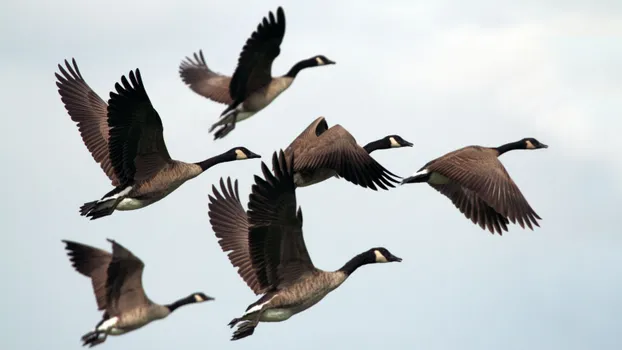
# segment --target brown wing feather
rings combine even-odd
[[[237,179],[232,186],[231,178],[227,178],[227,185],[221,177],[220,184],[220,192],[212,185],[213,196],[209,195],[209,211],[208,213],[213,230],[223,251],[228,252],[228,257],[233,266],[238,268],[238,273],[255,294],[263,294],[267,286],[262,286],[259,282],[255,270],[253,269],[252,262],[249,250],[249,227],[247,215],[240,201]]]
[[[72,241],[62,240],[66,245],[66,249],[71,262],[76,271],[85,276],[90,278],[92,283],[93,289],[99,310],[105,310],[107,306],[106,290],[107,272],[108,267],[112,259],[112,255],[110,253],[100,249]]]
[[[107,105],[90,87],[83,78],[76,63],[75,59],[72,59],[73,67],[65,60],[66,69],[58,65],[61,74],[55,73],[57,80],[56,84],[63,103],[72,120],[77,123],[82,139],[95,161],[100,164],[101,168],[111,181],[113,186],[118,186],[119,182],[116,177],[108,153],[108,145],[109,131],[107,121]]]
[[[293,142],[288,151],[294,153],[295,157],[294,172],[312,171],[319,168],[326,168],[335,170],[339,176],[343,177],[348,181],[366,188],[377,190],[376,186],[386,190],[389,187],[394,187],[393,183],[398,183],[397,176],[386,169],[371,157],[362,147],[358,145],[354,137],[340,125],[335,125],[319,135],[309,132],[303,134]]]
[[[300,211],[296,211],[295,187],[291,162],[286,161],[284,153],[281,151],[278,157],[276,151],[273,156],[273,162],[274,176],[262,161],[262,171],[265,179],[256,176],[250,197],[248,215],[250,226],[250,250],[253,261],[253,265],[258,273],[260,283],[277,288],[283,288],[308,274],[317,271],[314,267],[305,245],[302,230],[302,216]]]
[[[194,58],[187,57],[181,64],[179,68],[179,73],[182,80],[196,93],[218,103],[229,104],[233,102],[229,93],[229,88],[231,77],[210,70],[206,63],[202,50],[197,53],[193,53]]]
[[[142,275],[144,268],[144,263],[127,249],[113,240],[108,240],[113,246],[112,260],[108,267],[107,292],[107,313],[112,316],[120,313],[125,310],[130,310],[142,305],[146,305],[150,303],[144,291],[142,283]]]
[[[526,224],[532,230],[534,225],[539,226],[537,219],[541,219],[530,206],[502,164],[497,157],[497,153],[494,149],[475,146],[470,146],[454,152],[430,162],[425,168],[430,172],[436,172],[446,177],[472,191],[498,213],[507,218],[513,223],[517,223],[524,228]]]
[[[502,231],[508,231],[507,225],[509,224],[509,220],[503,215],[498,213],[483,200],[474,192],[464,187],[457,183],[451,183],[443,185],[430,185],[435,189],[452,200],[453,204],[469,219],[474,223],[479,225],[482,229],[487,229],[492,233],[496,232],[502,235]]]

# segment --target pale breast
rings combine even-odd
[[[254,111],[256,112],[264,108],[272,102],[283,92],[290,87],[293,81],[293,78],[285,77],[281,77],[277,78],[274,78],[268,85],[249,96],[244,103],[244,109],[247,111]]]

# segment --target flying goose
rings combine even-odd
[[[65,60],[66,70],[60,65],[58,66],[62,76],[56,72],[58,91],[69,114],[78,125],[84,142],[91,153],[111,180],[115,188],[99,200],[86,203],[80,209],[81,215],[96,219],[112,214],[114,210],[132,210],[142,208],[162,199],[186,182],[218,163],[261,157],[244,147],[237,147],[221,154],[196,163],[187,163],[171,159],[164,142],[162,122],[157,112],[153,107],[145,90],[139,70],[130,72],[128,81],[124,75],[121,79],[122,84],[115,84],[116,93],[112,91],[108,106],[85,82],[74,59],[73,67]]]
[[[369,153],[379,149],[397,147],[409,147],[413,145],[396,135],[388,136],[383,139],[375,141],[363,147],[359,146],[353,136],[344,128],[340,125],[335,125],[329,128],[325,118],[320,116],[312,122],[285,150],[286,156],[294,155],[294,176],[295,184],[299,187],[309,186],[326,180],[334,176],[343,177],[348,181],[366,188],[377,190],[376,186],[386,190],[389,187],[394,187],[393,183],[399,183],[394,177],[398,177],[386,169],[371,157]]]
[[[233,334],[232,341],[252,335],[259,322],[277,322],[284,321],[316,304],[330,292],[340,286],[359,266],[374,263],[399,262],[403,260],[381,247],[371,249],[355,256],[339,269],[333,272],[323,271],[314,266],[307,251],[302,234],[302,211],[297,207],[292,160],[286,162],[285,154],[281,151],[278,158],[275,151],[273,161],[274,176],[269,170],[266,164],[262,162],[263,179],[256,175],[246,214],[240,201],[237,182],[233,185],[229,177],[226,184],[220,179],[220,192],[213,186],[213,195],[209,196],[209,212],[210,222],[221,247],[224,252],[231,251],[228,255],[230,261],[247,285],[258,295],[263,294],[260,299],[248,306],[244,315],[231,321],[228,326],[240,325]]]
[[[99,310],[104,311],[102,320],[95,326],[94,330],[87,333],[82,337],[83,345],[91,347],[103,343],[108,335],[121,335],[142,327],[153,321],[164,318],[181,306],[208,301],[215,299],[202,293],[194,293],[170,304],[162,305],[154,303],[146,296],[142,283],[142,275],[144,268],[144,263],[127,249],[113,240],[107,239],[112,245],[112,253],[93,247],[72,241],[64,240],[70,261],[77,272],[91,279],[93,289]]]
[[[194,53],[194,59],[188,57],[180,64],[179,73],[181,78],[194,92],[216,102],[227,104],[227,108],[222,112],[219,120],[211,126],[210,133],[217,127],[222,126],[213,134],[216,140],[224,137],[235,128],[236,123],[249,118],[270,104],[283,92],[290,87],[299,72],[307,68],[336,64],[321,54],[298,62],[283,76],[277,77],[272,77],[272,63],[280,53],[280,48],[285,32],[285,15],[283,10],[280,6],[276,12],[276,16],[271,12],[262,21],[246,42],[240,54],[237,66],[232,77],[225,76],[209,69],[202,52]]]
[[[452,200],[453,204],[469,219],[483,229],[487,228],[492,233],[496,232],[502,236],[502,231],[508,231],[507,225],[511,222],[519,224],[523,229],[526,225],[533,230],[532,224],[539,226],[537,219],[542,220],[531,207],[498,158],[502,154],[511,150],[524,149],[532,150],[549,147],[534,138],[524,138],[524,139],[497,147],[469,146],[449,153],[427,163],[418,172],[425,170],[425,173],[409,177],[403,180],[401,184],[426,182],[435,189]]]

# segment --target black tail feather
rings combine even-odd
[[[86,333],[81,339],[83,342],[83,346],[89,346],[89,348],[105,342],[107,336],[105,333],[94,331],[93,331]]]
[[[408,177],[403,179],[401,183],[402,184],[413,183],[417,183],[426,182],[429,180],[430,176],[429,172],[424,174],[421,174]]]
[[[233,328],[238,322],[243,321],[239,318],[235,318],[227,324],[231,328]]]
[[[80,215],[89,217],[93,220],[103,217],[111,215],[114,211],[119,201],[118,199],[109,199],[111,200],[89,202],[80,207]]]
[[[253,334],[255,329],[257,325],[257,321],[244,321],[233,334],[231,339],[232,341],[241,339],[249,336]]]

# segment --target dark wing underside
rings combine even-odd
[[[282,42],[285,31],[285,16],[282,8],[280,6],[276,12],[276,16],[270,11],[268,18],[264,17],[262,22],[258,26],[256,30],[246,42],[240,54],[235,72],[233,74],[229,88],[232,100],[238,102],[245,100],[248,95],[267,85],[272,80],[272,65],[274,60],[280,53],[280,46]]]
[[[115,85],[116,93],[111,91],[108,109],[108,124],[110,128],[110,158],[116,174],[122,183],[142,182],[151,178],[172,161],[165,144],[163,136],[163,128],[161,120],[157,112],[153,107],[145,90],[139,70],[136,68],[136,73],[130,72],[128,81],[124,75],[121,79],[122,86],[119,82]]]
[[[124,310],[130,310],[142,305],[148,305],[149,301],[144,291],[142,283],[142,277],[144,266],[142,261],[123,246],[113,240],[109,240],[113,247],[112,260],[108,268],[108,277],[106,286],[107,304],[107,311],[110,315],[114,315],[118,314]]]
[[[278,158],[276,152],[273,156],[273,162],[274,176],[263,162],[262,164],[263,179],[256,175],[250,198],[248,215],[250,227],[250,251],[253,263],[259,282],[266,287],[270,286],[275,289],[283,288],[316,270],[307,251],[302,232],[302,214],[300,210],[296,210],[296,203],[295,188],[291,163],[286,161],[284,153],[281,151]]]

